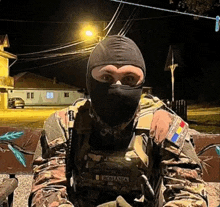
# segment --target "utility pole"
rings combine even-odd
[[[172,52],[172,65],[169,66],[169,67],[171,71],[171,76],[172,90],[172,101],[173,103],[175,99],[174,98],[174,72],[176,67],[178,67],[178,64],[174,64],[174,59],[173,50]]]

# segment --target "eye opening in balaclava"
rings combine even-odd
[[[134,115],[138,106],[142,90],[143,82],[141,85],[133,86],[112,84],[100,82],[96,80],[92,77],[91,70],[99,66],[112,65],[132,65],[137,67],[141,69],[145,77],[146,72],[144,59],[137,45],[130,39],[126,37],[118,35],[112,35],[114,36],[109,36],[98,44],[92,52],[89,59],[87,67],[87,74],[86,78],[87,82],[87,89],[89,94],[91,98],[92,106],[96,113],[100,118],[103,121],[112,127],[120,125],[124,123],[129,122]]]

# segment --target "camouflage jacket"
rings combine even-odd
[[[147,204],[141,206],[178,207],[176,206],[187,207],[191,206],[198,207],[204,207],[208,206],[205,188],[205,184],[202,178],[202,169],[198,158],[191,143],[188,131],[188,125],[179,117],[174,114],[172,116],[172,124],[171,124],[165,140],[159,145],[155,143],[153,138],[149,138],[149,131],[155,111],[164,107],[164,103],[159,100],[142,97],[140,103],[140,109],[136,118],[135,133],[135,137],[140,136],[147,142],[144,149],[147,155],[147,159],[143,152],[139,153],[136,150],[135,153],[129,151],[132,158],[133,154],[141,159],[146,166],[143,177],[146,183],[148,193]],[[47,119],[44,126],[45,136],[43,135],[36,151],[34,165],[34,176],[32,189],[29,201],[30,207],[81,206],[96,206],[103,203],[101,199],[93,203],[89,201],[95,198],[97,193],[92,193],[85,196],[84,194],[73,196],[76,200],[76,203],[67,192],[67,188],[68,184],[66,176],[66,151],[70,133],[69,129],[73,126],[77,128],[77,134],[85,135],[91,133],[90,120],[88,116],[88,111],[90,107],[90,100],[81,99],[71,106],[62,110],[56,112]],[[143,202],[147,198],[141,197],[136,199],[137,203]],[[161,196],[161,182],[165,188],[163,194],[163,199]],[[73,120],[69,120],[70,111],[72,112]],[[104,206],[119,206],[112,203]],[[127,200],[131,194],[126,197],[122,196]],[[138,206],[135,202],[132,206]],[[128,205],[119,205],[122,206],[130,206]]]

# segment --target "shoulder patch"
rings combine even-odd
[[[182,147],[185,139],[188,132],[188,124],[182,120],[179,116],[175,116],[172,125],[171,124],[170,128],[166,137],[166,139],[170,141],[179,147]]]

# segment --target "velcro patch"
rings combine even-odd
[[[171,125],[166,137],[168,140],[174,143],[179,147],[181,147],[185,139],[185,137],[188,131],[188,124],[182,120],[179,116],[175,116],[173,121],[172,125]]]

